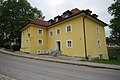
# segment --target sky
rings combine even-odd
[[[60,15],[64,12],[68,10],[70,10],[76,8],[80,9],[81,10],[89,9],[94,13],[100,16],[98,18],[108,24],[109,24],[110,19],[112,19],[112,17],[108,12],[108,8],[113,2],[113,0],[28,0],[28,1],[33,7],[37,7],[38,9],[42,11],[42,12],[45,17],[46,22],[47,20],[52,19],[58,15]],[[106,36],[108,37],[110,34],[110,29],[107,27],[105,27]]]

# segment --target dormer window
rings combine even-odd
[[[51,18],[48,22],[49,25],[53,24],[55,21],[52,19]]]
[[[58,22],[59,18],[56,18],[55,21]]]
[[[61,20],[62,18],[62,17],[58,15],[58,17],[57,15],[54,19],[56,23],[57,22]]]
[[[70,16],[71,16],[72,12],[68,10],[69,11],[64,12],[63,14],[65,18],[66,18]]]
[[[64,17],[66,18],[69,17],[68,13],[67,15],[66,13]]]

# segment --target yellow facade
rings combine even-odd
[[[83,24],[83,20],[84,16],[82,15],[77,15],[79,16],[75,17],[62,21],[59,23],[52,25],[48,27],[40,26],[33,24],[29,24],[26,26],[25,27],[27,28],[22,29],[21,32],[21,51],[25,52],[29,52],[35,54],[39,53],[40,52],[42,53],[47,51],[48,52],[52,50],[56,50],[58,47],[57,42],[59,42],[59,46],[62,53],[62,54],[70,56],[74,56],[85,57],[85,45],[84,40],[85,42],[84,35]],[[100,56],[100,54],[102,54],[104,59],[108,59],[108,55],[106,46],[105,33],[104,28],[104,24],[90,17],[86,17],[85,20],[85,24],[86,42],[86,46],[87,56],[91,58],[95,58]],[[66,28],[69,24],[72,28],[71,27],[71,32],[66,32]],[[71,41],[71,45],[72,45],[69,49],[67,46],[68,41]],[[38,45],[38,40],[41,39],[42,41],[42,45]],[[41,29],[43,33],[41,34],[43,35],[39,35],[38,32],[39,29]],[[60,34],[58,35],[56,34],[56,30],[58,29],[60,30]],[[28,45],[26,44],[26,40],[28,40]],[[51,37],[50,32],[52,32],[52,36]],[[100,45],[98,45],[98,40],[100,43]],[[99,32],[95,31],[98,29]]]

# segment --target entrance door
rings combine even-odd
[[[56,46],[57,50],[61,51],[61,45],[60,41],[56,41]]]

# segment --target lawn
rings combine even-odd
[[[111,64],[120,65],[120,60],[93,60],[89,62],[101,63],[106,64]]]

